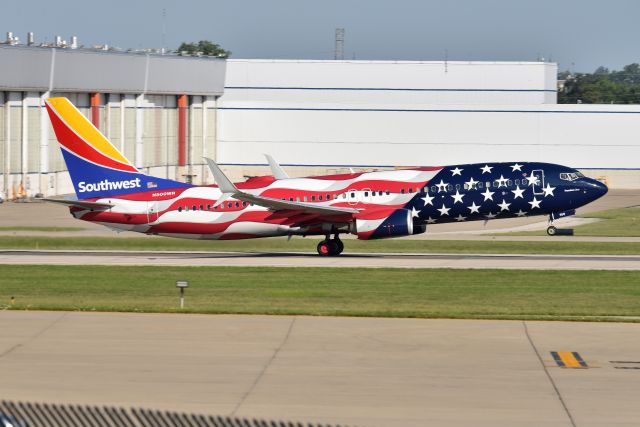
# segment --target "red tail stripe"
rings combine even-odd
[[[58,140],[67,150],[87,160],[99,165],[122,171],[131,172],[139,172],[134,167],[117,161],[100,153],[90,146],[69,128],[69,126],[60,119],[54,111],[47,105],[51,121]]]

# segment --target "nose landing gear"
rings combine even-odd
[[[322,256],[336,256],[342,253],[344,247],[344,243],[339,239],[339,235],[337,233],[334,238],[330,240],[330,235],[327,235],[325,240],[320,242],[317,247],[318,254]]]

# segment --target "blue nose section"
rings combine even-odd
[[[601,182],[594,179],[586,179],[585,186],[589,197],[592,201],[598,199],[603,196],[608,192],[608,187]]]

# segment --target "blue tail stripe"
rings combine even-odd
[[[97,165],[80,158],[65,150],[62,151],[78,199],[97,198],[122,195],[152,190],[160,190],[192,187],[192,185],[162,178],[153,177],[137,172],[131,172],[119,171]]]

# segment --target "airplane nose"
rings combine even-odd
[[[586,183],[585,183],[588,191],[593,201],[605,195],[608,191],[608,187],[600,181],[593,179],[588,179]]]

